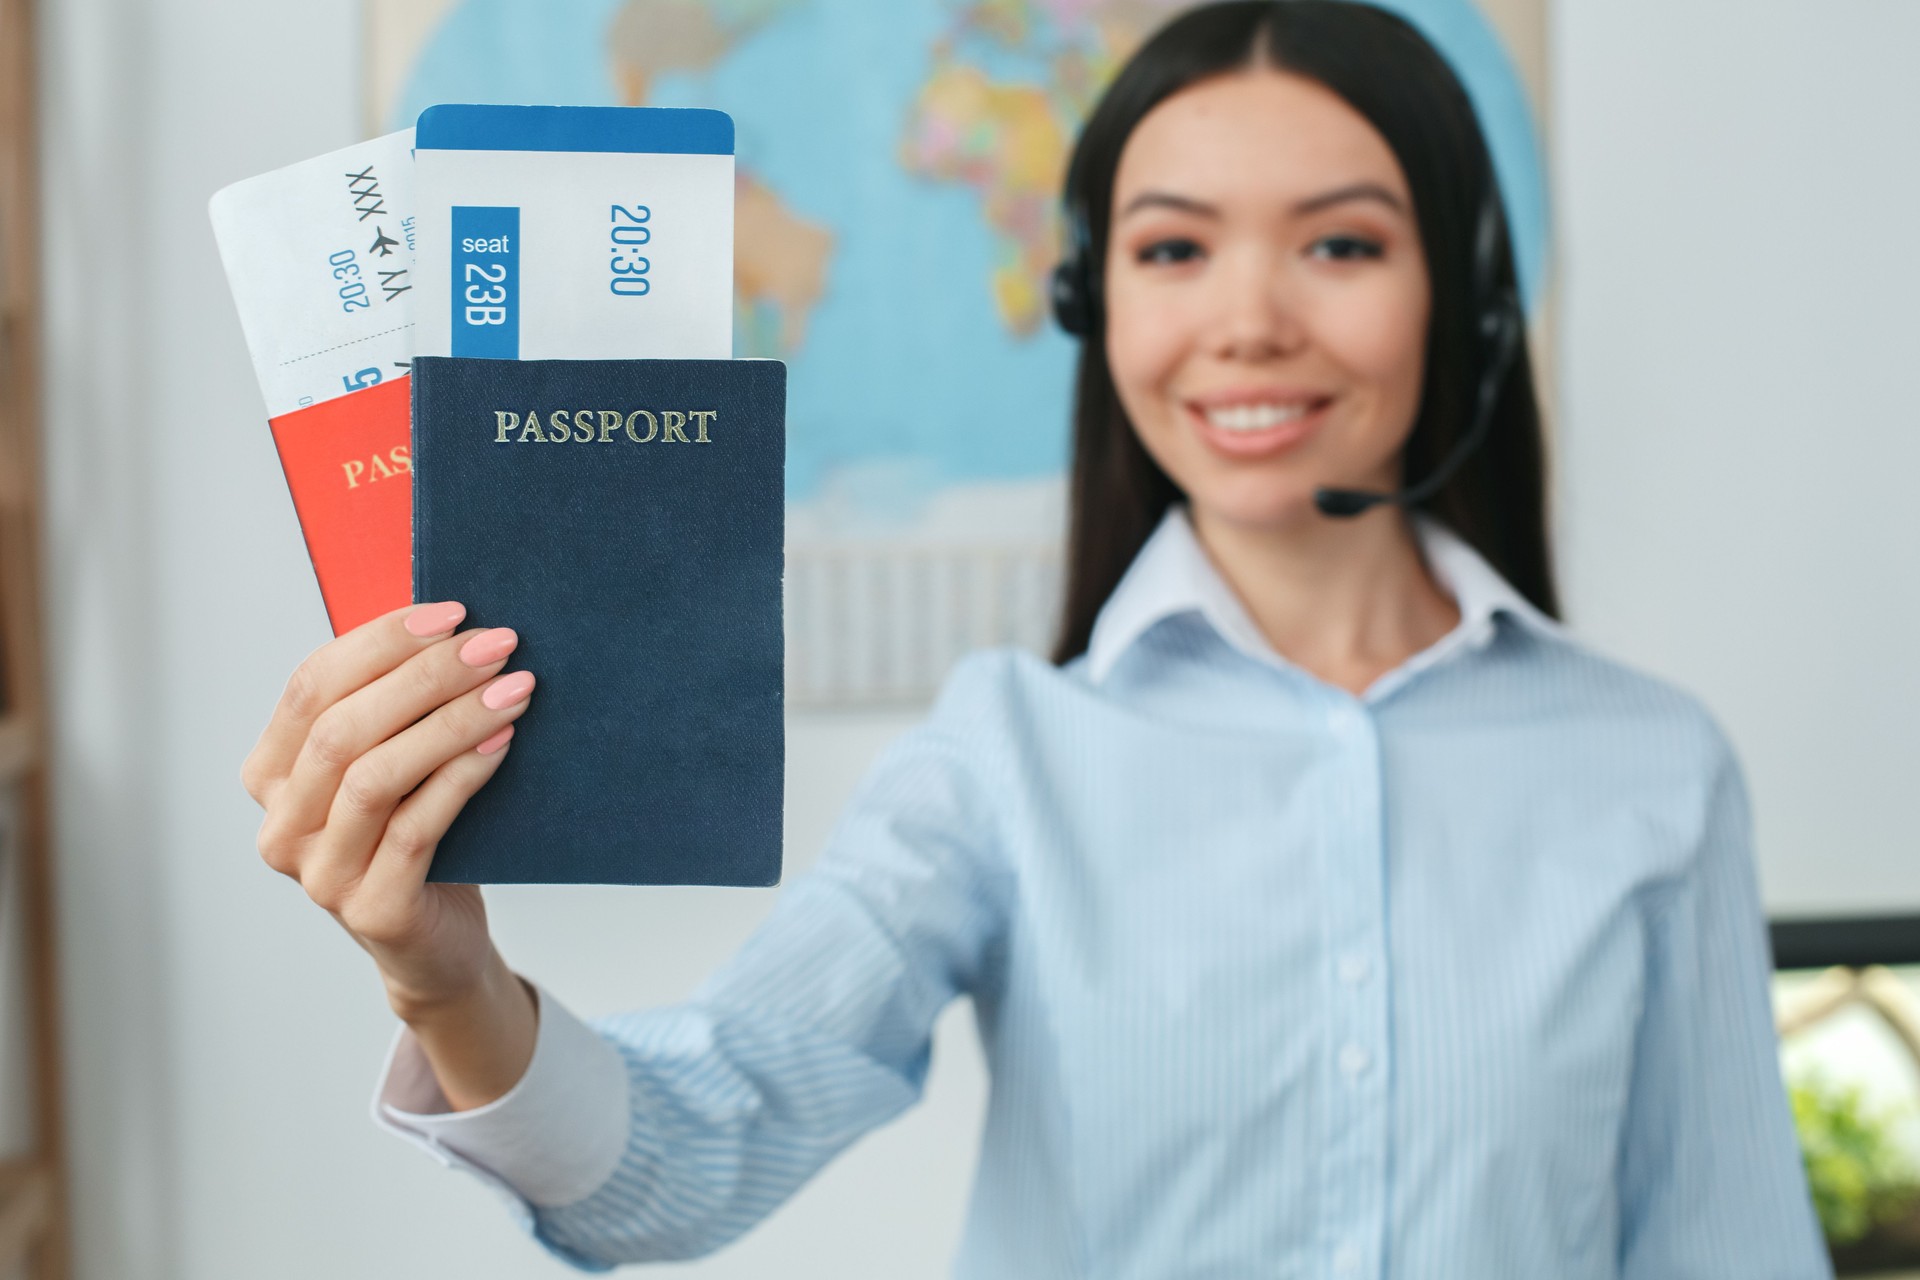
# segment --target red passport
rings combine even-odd
[[[269,420],[285,476],[335,635],[411,602],[412,467],[410,453],[410,379],[404,375],[363,390],[337,397]]]

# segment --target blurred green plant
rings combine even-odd
[[[1920,1170],[1894,1137],[1895,1126],[1915,1111],[1912,1107],[1870,1108],[1861,1085],[1836,1083],[1818,1070],[1808,1070],[1789,1084],[1789,1095],[1812,1196],[1826,1239],[1833,1245],[1852,1244],[1869,1236],[1876,1228],[1900,1219],[1920,1208]]]

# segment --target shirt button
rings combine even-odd
[[[1365,981],[1370,973],[1370,963],[1367,957],[1356,953],[1345,956],[1338,963],[1338,974],[1341,980],[1349,985],[1358,985]]]
[[[1342,1071],[1350,1077],[1356,1077],[1366,1071],[1371,1061],[1371,1055],[1364,1047],[1356,1043],[1349,1043],[1341,1049],[1339,1056],[1339,1064]]]
[[[1348,1243],[1340,1246],[1336,1251],[1334,1257],[1334,1264],[1337,1270],[1344,1274],[1354,1274],[1360,1269],[1362,1257],[1360,1248],[1356,1244]]]

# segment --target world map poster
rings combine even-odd
[[[800,707],[925,700],[961,652],[999,643],[1046,651],[1057,619],[1073,343],[1050,324],[1045,283],[1062,250],[1059,186],[1078,125],[1112,74],[1148,34],[1189,0],[366,0],[366,125],[371,134],[405,127],[435,102],[497,102],[718,107],[732,114],[737,126],[735,356],[780,358],[789,364],[786,615],[789,702]],[[1529,299],[1546,277],[1546,198],[1535,104],[1543,100],[1544,0],[1395,0],[1389,5],[1426,31],[1464,77],[1490,137]]]

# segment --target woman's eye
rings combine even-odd
[[[1383,255],[1383,246],[1377,241],[1355,236],[1339,235],[1325,237],[1315,242],[1309,252],[1314,256],[1339,261],[1348,261],[1378,259]]]
[[[1186,239],[1170,239],[1152,243],[1139,249],[1136,260],[1143,264],[1170,264],[1187,262],[1199,256],[1203,251],[1196,242]]]

